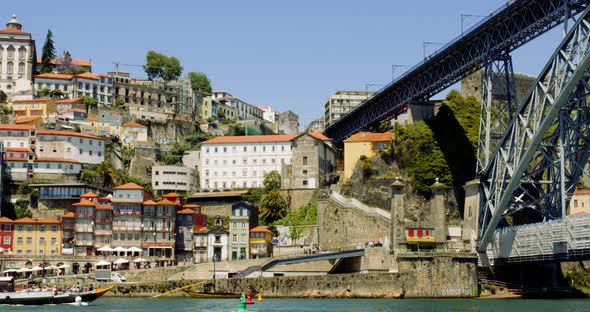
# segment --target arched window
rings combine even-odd
[[[14,57],[15,48],[12,45],[8,47],[7,52],[8,52],[7,54],[7,58],[9,59],[13,59]]]
[[[22,45],[19,49],[19,60],[25,60],[26,58],[27,51],[25,47],[23,46]]]
[[[7,62],[7,68],[6,72],[9,76],[13,74],[14,66],[13,62],[9,62],[11,61]]]
[[[20,78],[24,77],[25,73],[25,64],[24,62],[20,62],[18,65],[18,74],[19,78]]]

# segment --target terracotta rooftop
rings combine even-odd
[[[14,223],[28,223],[26,224],[34,223],[41,224],[54,223],[58,224],[61,223],[61,222],[55,219],[34,219],[27,217],[23,218],[22,218],[15,220],[14,219]]]
[[[74,98],[70,99],[65,99],[56,101],[56,103],[60,104],[69,103],[74,103],[79,102],[83,99],[79,98]]]
[[[72,60],[72,64],[78,66],[91,66],[92,64],[91,60]],[[61,63],[60,62],[59,59],[52,59],[51,62],[53,65],[57,65]],[[37,63],[41,63],[42,62],[42,58],[38,57],[37,59]]]
[[[74,218],[75,216],[76,215],[72,212],[68,212],[66,213],[61,217],[64,218]]]
[[[98,116],[89,116],[84,120],[87,121],[93,122],[98,121]]]
[[[576,189],[574,193],[574,195],[590,195],[590,189]]]
[[[27,158],[23,157],[9,157],[5,156],[2,158],[6,161],[27,161]]]
[[[143,187],[136,184],[132,182],[131,182],[115,187],[115,189],[125,189],[140,190],[144,190],[144,188]]]
[[[35,159],[36,162],[56,162],[73,163],[78,164],[81,162],[79,161],[74,159],[56,158],[44,158],[40,157]]]
[[[155,204],[157,203],[152,200],[148,200],[144,202],[143,201],[143,205],[157,205]]]
[[[312,132],[308,132],[309,135],[317,139],[324,141],[329,141],[333,140],[329,138],[320,132],[319,131],[316,131]]]
[[[14,28],[6,28],[1,30],[0,29],[0,33],[8,33],[21,34],[26,35],[26,34],[30,35],[31,33],[18,29]]]
[[[95,206],[95,203],[89,200],[81,200],[80,202],[72,204],[72,206],[76,206],[76,207],[80,206],[85,207]]]
[[[84,72],[86,73],[76,74],[75,77],[80,78],[95,80],[98,80],[99,78],[99,76],[95,74],[88,72]]]
[[[8,152],[24,152],[28,153],[32,152],[29,148],[13,147],[5,147],[5,151]]]
[[[181,207],[185,208],[201,208],[201,206],[196,204],[186,204]]]
[[[221,136],[202,142],[202,144],[213,144],[236,143],[251,143],[274,142],[288,142],[297,136],[295,135],[258,135],[256,136]]]
[[[36,128],[32,125],[23,125],[5,124],[0,124],[0,130],[30,130]]]
[[[188,214],[192,214],[195,212],[191,209],[184,209],[176,212],[177,216],[179,214],[184,215]]]
[[[12,223],[13,221],[13,220],[6,217],[0,217],[0,223]]]
[[[177,205],[177,204],[166,199],[163,199],[159,201],[156,203],[159,205]]]
[[[112,205],[110,202],[105,204],[97,203],[95,206],[97,210],[112,210]]]
[[[18,124],[26,123],[40,119],[44,119],[40,116],[17,116],[15,123]]]
[[[36,79],[43,79],[41,78],[50,79],[69,80],[70,80],[74,77],[73,75],[65,74],[45,73],[41,74],[33,75],[33,78]]]
[[[260,226],[257,226],[255,227],[249,231],[252,232],[259,232],[268,233],[272,233],[271,231],[264,227]]]
[[[147,128],[147,127],[143,125],[136,122],[129,122],[122,125],[124,127],[128,127],[143,128]]]
[[[193,227],[194,232],[206,233],[208,229],[207,226],[195,225]]]
[[[382,133],[362,132],[359,132],[344,140],[344,143],[351,142],[391,142],[393,139],[394,135],[395,134],[390,132]]]
[[[79,198],[98,198],[99,196],[92,192],[88,192],[79,196],[81,197]]]
[[[106,139],[104,138],[88,134],[70,131],[58,130],[38,130],[36,135],[52,135],[69,136],[82,137],[91,139],[104,140]]]
[[[164,198],[171,197],[182,197],[182,196],[174,192],[169,193],[161,196]]]

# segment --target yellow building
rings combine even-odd
[[[385,133],[358,132],[344,141],[344,179],[345,183],[352,175],[355,167],[361,156],[371,157],[375,155],[376,152],[386,149],[393,140],[394,134],[389,132]]]
[[[38,117],[47,118],[48,116],[57,112],[56,108],[56,104],[54,100],[49,98],[34,98],[36,99],[16,100],[8,103],[8,106],[13,108],[14,114],[18,117]]]
[[[250,230],[249,246],[250,252],[250,258],[259,258],[270,257],[272,254],[272,232],[266,228],[261,226],[257,226]]]
[[[14,221],[13,225],[14,229],[13,246],[13,255],[34,256],[55,256],[61,254],[62,233],[61,222],[55,219],[33,219],[26,217]]]

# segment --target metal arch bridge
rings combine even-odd
[[[375,128],[384,120],[390,119],[401,112],[411,102],[427,99],[457,82],[461,79],[483,67],[485,60],[491,55],[507,53],[523,45],[579,13],[589,4],[589,0],[515,0],[503,6],[459,37],[452,41],[379,91],[373,96],[326,128],[325,133],[338,144],[357,131]]]

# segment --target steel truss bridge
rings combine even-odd
[[[491,56],[508,53],[516,49],[582,11],[588,4],[589,0],[516,0],[498,9],[485,19],[406,72],[363,103],[326,128],[325,133],[338,144],[356,132],[378,127],[381,122],[392,118],[401,112],[409,103],[426,100],[481,68]]]
[[[477,248],[482,259],[504,262],[554,258],[583,257],[590,258],[590,217],[566,217],[566,210],[590,156],[590,33],[590,0],[515,0],[504,6],[474,27],[466,34],[453,41],[391,83],[374,96],[327,128],[326,134],[339,143],[356,131],[377,126],[382,121],[394,116],[410,102],[425,100],[466,76],[483,67],[482,100],[477,169],[480,185],[480,201]],[[517,99],[510,52],[560,24],[564,24],[564,35],[538,76],[524,99]],[[525,215],[543,222],[508,228],[508,216]]]

